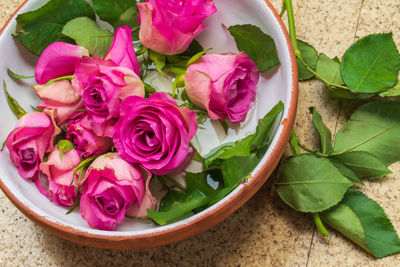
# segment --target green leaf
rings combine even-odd
[[[167,75],[163,72],[163,68],[165,67],[166,63],[166,55],[163,55],[156,52],[152,50],[150,50],[149,57],[153,62],[155,65],[158,72],[165,76]]]
[[[133,6],[129,8],[123,13],[122,13],[120,17],[116,23],[116,28],[123,26],[127,26],[133,29],[132,34],[132,40],[136,41],[139,40],[139,35],[138,37],[140,25],[139,24],[139,20],[138,15],[139,17],[139,12],[136,6]]]
[[[379,178],[391,173],[391,171],[387,168],[385,164],[373,155],[367,152],[363,151],[351,151],[334,157],[356,173],[358,177],[363,178]]]
[[[352,100],[365,100],[371,98],[375,96],[375,94],[359,94],[353,93],[350,91],[351,90],[334,87],[333,86],[329,89],[331,89],[329,92],[331,97],[334,98],[338,98]]]
[[[355,111],[348,122],[342,127],[336,135],[333,155],[339,155],[351,151],[365,151],[375,156],[387,166],[395,162],[400,161],[400,143],[398,138],[400,135],[400,103],[388,101],[376,101],[362,106]]]
[[[357,175],[354,171],[338,160],[337,160],[333,158],[329,158],[329,159],[331,162],[338,170],[344,176],[350,180],[353,184],[362,185],[363,185],[363,183],[362,181]]]
[[[75,18],[85,16],[95,20],[95,15],[90,5],[84,0],[52,0],[39,9],[34,11],[29,12],[22,14],[17,17],[17,24],[14,36],[18,38],[24,46],[28,48],[33,53],[37,55],[41,55],[44,49],[51,44],[58,41],[70,42],[70,39],[64,37],[60,34],[65,24],[69,21]]]
[[[200,44],[198,41],[194,40],[193,40],[189,47],[186,51],[179,55],[180,56],[186,57],[190,58],[199,53],[205,50]]]
[[[121,18],[124,15],[128,20],[128,13],[124,14],[129,8],[134,7],[137,11],[136,4],[136,0],[93,0],[93,7],[98,16],[104,21],[109,23],[116,28],[120,26]],[[133,15],[132,20],[138,17],[138,13],[136,10],[136,14],[131,12],[131,15]],[[138,23],[138,20],[135,22]],[[131,25],[126,25],[129,26]]]
[[[332,138],[331,132],[324,123],[321,116],[314,107],[309,107],[310,111],[313,115],[313,123],[318,132],[320,136],[321,144],[321,152],[324,154],[329,155],[332,151],[333,150],[332,146],[332,142],[331,138]]]
[[[63,160],[63,153],[66,152],[67,152],[73,149],[74,147],[72,143],[69,140],[63,139],[59,141],[57,147],[58,145],[58,147],[60,151],[60,159]]]
[[[388,90],[384,91],[380,93],[379,94],[380,97],[386,97],[395,96],[399,96],[400,94],[400,82],[398,82],[396,86]]]
[[[327,158],[319,158],[313,155],[304,154],[289,159],[282,168],[280,176],[277,185],[277,191],[282,200],[295,210],[303,212],[319,212],[327,209],[337,204],[342,199],[345,192],[353,183],[344,176],[338,170]]]
[[[190,59],[187,63],[187,67],[188,66],[193,63],[194,63],[202,57],[200,56],[202,56],[207,53],[207,51],[211,50],[209,49],[202,51],[196,54],[192,57]]]
[[[188,190],[199,190],[205,194],[205,195],[210,196],[216,194],[216,190],[213,189],[207,182],[207,178],[208,174],[207,172],[195,173],[191,173],[187,172],[186,175],[187,186]]]
[[[239,50],[244,52],[254,61],[257,66],[259,71],[262,72],[274,67],[280,65],[280,62],[277,50],[274,41],[270,36],[265,33],[258,27],[250,24],[244,25],[236,25],[232,26],[228,29],[230,33],[234,38],[236,42],[237,46]]]
[[[338,60],[331,59],[327,56],[325,54],[321,53],[318,59],[317,65],[316,68],[316,73],[323,78],[331,84],[340,85],[344,85],[344,82],[341,76],[340,69],[340,60],[338,63]]]
[[[103,58],[109,49],[112,43],[114,36],[110,31],[100,29],[96,22],[87,17],[79,17],[68,22],[63,29],[61,33],[73,39],[74,39],[78,46],[82,46],[88,49],[91,55],[98,57]]]
[[[312,69],[315,70],[317,65],[318,57],[318,52],[312,46],[307,43],[300,40],[297,40],[298,49],[300,50],[303,61]],[[298,59],[296,59],[297,63],[298,71],[298,79],[301,81],[313,78],[314,74],[308,70],[304,64]]]
[[[150,85],[148,83],[144,82],[144,86],[146,95],[146,97],[148,97],[152,94],[156,92],[156,89],[154,88]]]
[[[9,76],[15,79],[28,79],[35,78],[35,76],[28,76],[20,75],[15,73],[9,69],[7,69],[7,72]]]
[[[18,119],[22,117],[27,114],[27,113],[12,96],[8,93],[7,88],[5,81],[3,81],[3,86],[4,90],[7,100],[7,102],[11,110],[15,115]]]
[[[341,70],[342,78],[351,91],[357,93],[376,93],[388,88],[391,88],[395,86],[398,80],[398,75],[400,68],[400,55],[392,38],[391,32],[386,34],[371,34],[355,42],[345,53],[342,60]]]
[[[321,214],[322,219],[331,226],[343,234],[362,247],[368,252],[378,258],[382,258],[400,252],[400,240],[393,226],[382,208],[374,201],[370,199],[361,192],[351,188],[349,188],[340,204],[337,206]]]
[[[280,102],[272,108],[270,112],[264,116],[264,118],[260,120],[255,133],[250,135],[245,138],[235,142],[226,143],[219,146],[211,150],[204,158],[204,166],[207,168],[215,161],[219,159],[228,159],[236,156],[241,157],[245,156],[249,156],[253,150],[259,150],[265,146],[268,141],[268,137],[272,126],[279,114],[283,111],[284,107],[283,103]]]

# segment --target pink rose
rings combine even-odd
[[[179,107],[174,99],[166,93],[153,93],[148,100],[140,97],[134,96],[126,98],[121,105],[121,116],[115,126],[115,131],[113,139],[115,146],[121,157],[129,162],[141,164],[145,168],[157,175],[163,175],[172,171],[181,165],[188,156],[189,150],[189,143],[197,131],[196,113],[184,107]]]
[[[256,94],[256,88],[259,78],[259,73],[255,63],[244,53],[242,52],[236,55],[232,54],[218,55],[208,55],[202,56],[200,60],[190,65],[184,79],[186,87],[186,91],[191,101],[199,107],[207,110],[211,119],[215,120],[219,119],[224,120],[227,118],[233,123],[243,122],[248,112],[254,103]]]
[[[181,53],[185,51],[196,36],[207,27],[201,24],[206,18],[217,11],[212,0],[172,0],[168,1],[162,0],[150,0],[146,2],[137,4],[140,14],[141,25],[139,35],[140,41],[147,47],[161,54],[172,55]]]
[[[74,73],[75,65],[79,61],[81,57],[90,55],[87,49],[82,47],[62,42],[55,42],[47,47],[43,52],[40,57],[35,69],[35,77],[38,84],[44,84],[53,79],[64,76],[71,75]]]
[[[88,169],[83,179],[84,186],[81,199],[80,206],[82,216],[88,223],[91,227],[103,230],[114,230],[118,224],[122,222],[125,217],[126,210],[135,203],[140,207],[145,192],[144,185],[144,177],[142,171],[138,166],[129,164],[120,157],[118,153],[108,153],[97,158]]]
[[[38,106],[38,109],[48,112],[53,112],[55,121],[56,121],[57,125],[62,125],[71,117],[79,113],[79,109],[83,109],[83,104],[80,95],[76,93],[75,89],[72,87],[71,83],[67,80],[61,80],[53,82],[49,85],[39,85],[33,86],[34,90],[42,101]]]
[[[40,192],[57,205],[70,207],[74,205],[77,195],[76,187],[79,173],[73,175],[75,168],[81,163],[81,159],[75,148],[69,151],[63,152],[63,156],[61,160],[59,148],[55,148],[50,154],[47,161],[40,164],[41,173],[35,178],[35,183]]]
[[[94,130],[86,115],[82,113],[82,115],[75,118],[67,122],[67,133],[66,138],[71,141],[76,149],[80,155],[87,158],[93,156],[101,154],[107,152],[111,148],[113,143],[111,138],[106,136],[98,136]]]
[[[27,114],[18,120],[14,130],[7,136],[6,145],[10,152],[10,156],[14,164],[18,167],[20,176],[25,179],[32,178],[39,169],[39,165],[43,159],[46,152],[50,151],[53,148],[52,143],[52,137],[58,134],[60,131],[54,124],[50,118],[44,113],[35,112]]]
[[[84,57],[76,66],[75,78],[73,82],[74,87],[83,98],[83,102],[87,111],[89,119],[94,121],[97,125],[113,125],[113,121],[119,117],[120,104],[122,100],[128,96],[134,95],[143,97],[145,95],[143,83],[133,70],[128,68],[118,66],[110,60],[102,60],[98,58],[94,58]]]
[[[111,60],[119,66],[128,68],[132,70],[139,76],[140,74],[140,69],[139,65],[134,49],[132,41],[132,29],[126,26],[116,29],[114,39],[110,49],[107,53],[104,59],[107,60]]]

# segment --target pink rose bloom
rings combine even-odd
[[[57,124],[58,125],[62,125],[71,117],[79,113],[79,109],[83,108],[82,100],[80,95],[76,93],[75,89],[71,85],[70,81],[66,80],[60,80],[54,82],[49,85],[39,85],[33,86],[34,90],[42,101],[38,106],[38,109],[48,112],[53,112],[53,116]]]
[[[71,141],[78,152],[80,156],[87,157],[85,158],[105,153],[113,146],[112,138],[105,136],[98,136],[94,130],[86,115],[82,113],[82,115],[68,121],[67,124],[67,133],[66,138]]]
[[[80,58],[84,56],[89,56],[89,52],[86,48],[62,42],[55,42],[47,47],[43,52],[40,57],[35,69],[35,77],[38,84],[44,84],[51,80],[56,78],[73,74],[75,69],[75,64],[79,62]]]
[[[215,120],[219,119],[224,120],[227,118],[233,123],[238,123],[244,121],[248,112],[254,103],[256,95],[256,88],[259,78],[259,73],[255,64],[244,52],[238,54],[210,55],[202,56],[198,61],[190,65],[184,79],[186,87],[186,91],[191,101],[199,107],[207,110],[211,119]]]
[[[74,170],[81,163],[81,159],[75,148],[69,151],[63,152],[63,157],[61,160],[59,148],[55,148],[50,154],[47,161],[40,164],[41,173],[35,178],[35,183],[40,192],[57,205],[70,207],[74,205],[77,195],[76,187],[79,173],[73,175]],[[47,188],[42,184],[46,184]]]
[[[52,143],[53,136],[57,135],[60,131],[54,124],[50,118],[44,113],[35,112],[27,114],[18,120],[14,130],[7,136],[6,145],[10,152],[10,156],[14,164],[18,167],[20,176],[26,179],[31,178],[36,174],[39,169],[39,165],[43,159],[46,152],[50,151],[53,148]]]
[[[110,49],[107,53],[104,59],[107,60],[111,60],[119,66],[128,68],[132,70],[139,76],[140,74],[140,69],[139,65],[134,49],[132,39],[132,29],[126,26],[116,28],[114,39]]]
[[[81,199],[80,206],[82,216],[88,223],[91,227],[103,230],[114,230],[118,224],[122,222],[125,217],[126,210],[135,203],[141,207],[143,197],[145,192],[144,183],[144,179],[142,171],[138,166],[130,164],[122,159],[118,153],[108,153],[97,158],[88,169],[82,182],[84,186]]]
[[[79,94],[82,95],[84,105],[87,111],[89,120],[93,120],[98,125],[102,125],[111,126],[112,130],[113,121],[119,117],[120,104],[122,100],[128,96],[139,96],[144,97],[145,93],[143,83],[133,70],[128,68],[118,66],[110,60],[102,60],[98,58],[94,58],[84,57],[76,66],[75,78],[73,82],[74,87]],[[112,132],[107,134],[112,135]]]
[[[212,0],[171,0],[167,1],[163,0],[150,0],[146,2],[137,4],[140,14],[141,25],[139,35],[140,41],[147,47],[161,54],[172,55],[181,53],[185,51],[196,36],[207,27],[201,24],[207,17],[213,14],[217,11]]]
[[[179,107],[174,99],[166,93],[153,93],[148,100],[140,97],[134,96],[126,98],[121,105],[121,116],[115,126],[115,131],[113,139],[115,147],[120,154],[122,158],[129,162],[141,164],[146,169],[157,175],[163,175],[168,173],[179,167],[189,155],[189,143],[197,131],[196,112],[183,107]]]

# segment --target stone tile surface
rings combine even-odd
[[[43,230],[21,214],[1,192],[0,195],[0,266],[107,266],[136,265],[157,266],[161,265],[204,266],[323,266],[353,266],[362,264],[368,266],[395,266],[400,260],[400,256],[394,256],[381,260],[375,259],[332,230],[330,238],[323,238],[313,231],[314,227],[310,216],[295,212],[289,208],[279,199],[273,186],[273,176],[254,197],[234,214],[215,227],[195,237],[165,247],[133,251],[117,251],[97,249],[76,245],[61,239]],[[392,31],[399,47],[400,5],[397,0],[357,0],[353,1],[337,0],[331,1],[309,0],[294,1],[295,17],[299,39],[306,41],[330,57],[341,56],[354,40],[369,33],[383,31]],[[311,117],[308,111],[309,106],[316,106],[333,134],[341,126],[354,108],[347,108],[348,104],[330,99],[324,85],[318,81],[300,82],[299,108],[296,123],[296,132],[303,143],[315,149],[318,145],[318,136],[312,126]],[[400,228],[400,182],[400,164],[395,164],[392,168],[393,173],[379,182],[368,182],[363,190],[369,196],[383,206],[398,232]],[[9,16],[23,0],[0,0],[0,25],[4,24]],[[280,10],[282,0],[271,0],[275,7]]]

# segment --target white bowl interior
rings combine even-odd
[[[291,60],[288,46],[283,30],[271,11],[263,0],[214,0],[218,12],[205,21],[210,26],[197,38],[204,48],[212,48],[211,53],[217,53],[238,52],[234,40],[222,26],[222,24],[228,26],[238,24],[253,24],[258,26],[273,37],[277,47],[281,63],[279,69],[275,72],[262,75],[257,90],[257,99],[255,107],[249,114],[247,119],[242,125],[239,131],[231,131],[224,142],[242,137],[254,131],[257,124],[257,120],[265,115],[279,100],[285,104],[285,111],[282,118],[287,118],[291,101],[293,80]],[[107,236],[132,236],[167,230],[189,222],[208,213],[239,192],[246,185],[242,185],[218,203],[202,212],[180,221],[166,226],[156,226],[151,222],[131,220],[127,220],[118,227],[116,231],[110,232],[91,229],[81,217],[78,209],[69,215],[65,215],[67,209],[54,205],[38,192],[34,184],[19,177],[17,169],[12,164],[7,149],[0,153],[0,178],[10,192],[25,205],[31,208],[33,212],[47,220],[82,231]],[[31,105],[35,106],[39,101],[31,87],[35,83],[34,79],[22,81],[15,81],[7,75],[7,68],[24,75],[33,75],[37,57],[31,54],[15,40],[12,36],[16,24],[14,19],[8,26],[0,37],[0,58],[4,59],[0,63],[0,78],[6,82],[11,95],[13,95],[26,110],[32,110]],[[17,120],[8,107],[4,93],[0,97],[0,112],[2,116],[0,123],[0,140],[3,141],[12,130]],[[253,172],[253,176],[257,173],[265,161],[269,158],[277,143],[278,138],[282,133],[283,128],[282,124],[276,124],[276,132],[270,147],[260,163]],[[31,0],[18,13],[22,13],[36,9],[48,1],[42,0]]]

